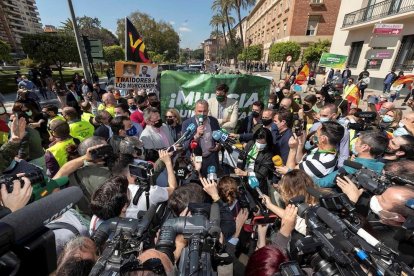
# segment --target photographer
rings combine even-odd
[[[105,140],[100,137],[94,136],[84,140],[78,147],[78,151],[81,156],[66,163],[57,173],[54,177],[54,179],[65,176],[69,176],[69,186],[79,186],[82,190],[84,195],[77,205],[83,215],[91,217],[92,215],[89,205],[90,204],[91,196],[105,181],[111,177],[111,172],[108,167],[105,159],[96,155],[92,156],[91,152],[98,149],[107,144]]]
[[[24,182],[24,186],[22,188],[19,180],[13,180],[13,191],[9,194],[5,184],[1,185],[0,210],[0,218],[1,218],[24,207],[29,201],[32,195],[33,188],[29,179],[25,177],[21,177]]]

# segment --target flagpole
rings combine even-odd
[[[124,47],[125,53],[125,61],[127,61],[127,53],[128,49],[127,46],[128,48],[127,41],[127,35],[128,37],[127,30],[127,17],[125,17],[125,49]]]

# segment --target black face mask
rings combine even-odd
[[[153,102],[149,104],[153,107],[159,107],[160,106],[160,102],[159,101],[155,101],[157,102]]]
[[[137,105],[131,105],[130,108],[132,110],[137,110]]]
[[[265,126],[267,126],[271,124],[272,123],[272,119],[262,119],[262,124]]]
[[[50,118],[49,114],[45,112],[42,113],[45,118]]]
[[[174,122],[174,120],[172,119],[166,119],[166,123],[169,125],[172,125]]]
[[[252,115],[255,119],[256,118],[260,117],[260,113],[256,112],[257,111],[252,111]]]
[[[154,127],[159,128],[161,127],[163,123],[161,119],[157,121],[154,125]]]

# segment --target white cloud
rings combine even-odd
[[[192,30],[190,28],[182,26],[182,27],[179,28],[179,31],[182,32],[191,32]]]
[[[169,22],[171,25],[175,25],[175,21],[171,21]]]

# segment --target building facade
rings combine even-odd
[[[393,69],[409,74],[414,72],[414,1],[410,0],[342,0],[330,53],[348,55],[348,63],[353,75],[357,75],[366,68],[370,72],[371,82],[369,87],[375,89],[383,90],[383,80],[386,74]],[[390,33],[379,31],[380,24],[403,24],[402,30],[396,29]],[[381,34],[374,34],[379,32],[384,32]]]
[[[43,32],[35,0],[0,0],[0,38],[11,46],[14,53],[21,56],[23,53],[21,41],[23,35],[29,33],[39,33]]]
[[[296,41],[304,48],[313,42],[326,39],[331,41],[334,33],[337,17],[341,3],[337,0],[258,0],[254,8],[247,17],[247,21],[245,46],[256,45],[263,45],[263,61],[268,63],[268,58],[270,46],[274,43],[285,41]]]

